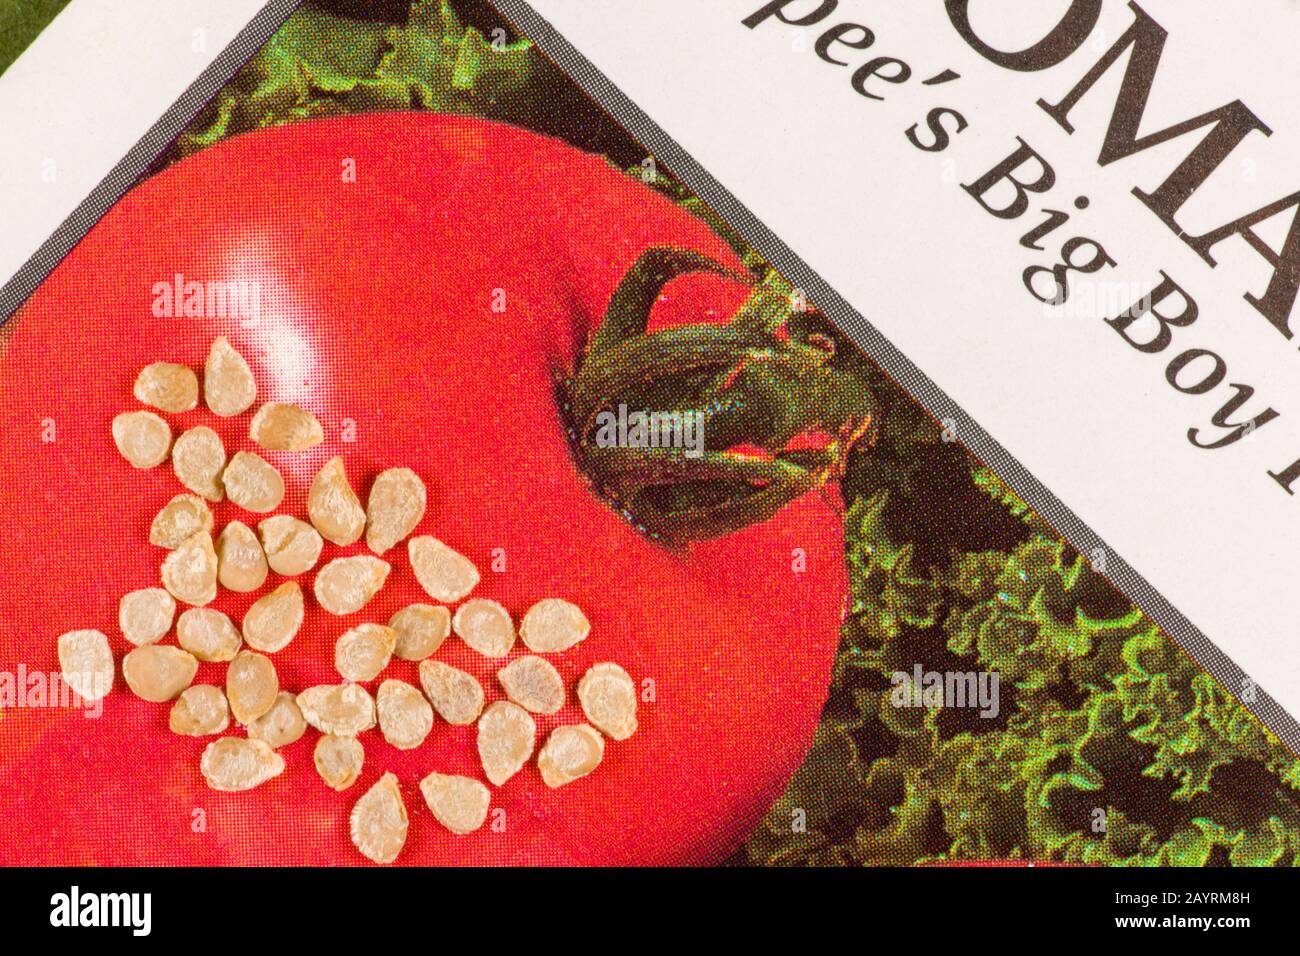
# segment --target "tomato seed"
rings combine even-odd
[[[172,441],[171,429],[165,420],[150,411],[134,411],[120,414],[114,418],[111,427],[113,440],[120,453],[136,469],[145,469],[155,467],[166,460],[170,452]]]
[[[503,785],[525,765],[532,754],[535,744],[536,725],[532,716],[525,710],[512,702],[498,701],[487,708],[478,722],[477,747],[485,774],[490,782],[497,786]]]
[[[425,777],[419,785],[427,805],[437,820],[450,831],[457,834],[467,834],[480,828],[486,819],[490,804],[490,790],[478,780],[462,776],[445,775],[434,772]]]
[[[161,639],[171,627],[176,609],[175,599],[164,588],[145,588],[125,594],[119,602],[119,626],[125,638],[131,643],[138,646],[154,643]]]
[[[184,487],[210,501],[219,502],[225,498],[225,490],[222,480],[222,475],[227,463],[226,450],[218,434],[206,426],[198,426],[183,432],[176,441],[172,451],[172,467],[177,478]]]
[[[205,363],[204,374],[204,399],[208,408],[220,417],[229,417],[240,414],[249,408],[256,399],[257,389],[252,373],[247,362],[231,345],[225,337],[219,337],[213,343]]]
[[[193,410],[198,405],[198,379],[194,371],[186,366],[164,362],[155,362],[140,370],[133,387],[134,397],[143,403],[170,413],[179,413]]]
[[[424,660],[419,667],[419,676],[423,690],[441,718],[451,725],[471,725],[483,710],[485,695],[482,687],[474,676],[440,661]]]
[[[255,415],[250,425],[250,438],[266,450],[298,452],[314,446],[323,442],[323,428],[314,415],[298,406],[286,403],[268,402],[261,407]]]
[[[393,862],[402,851],[408,831],[408,819],[396,776],[386,772],[355,805],[350,816],[350,830],[353,843],[362,854],[375,863],[384,864]]]

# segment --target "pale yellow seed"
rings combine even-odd
[[[448,830],[457,834],[467,834],[480,828],[486,819],[490,805],[490,790],[479,781],[463,776],[444,775],[434,772],[425,777],[419,785],[427,805],[437,820]]]
[[[207,532],[198,532],[167,555],[161,567],[161,576],[164,587],[178,600],[191,605],[202,606],[212,601],[217,595],[218,560],[211,537]]]
[[[317,572],[313,585],[314,594],[320,606],[330,613],[341,616],[359,611],[380,591],[391,570],[391,564],[380,559],[365,554],[351,557],[334,559],[325,565]]]
[[[602,761],[604,750],[604,741],[599,732],[587,725],[559,726],[553,730],[539,754],[538,766],[544,781],[550,788],[557,788],[591,773]]]
[[[241,651],[229,665],[226,677],[226,691],[232,714],[240,724],[247,725],[268,712],[276,701],[279,691],[279,681],[272,661],[264,655],[249,651]]]
[[[172,464],[175,475],[182,485],[192,492],[210,501],[219,502],[225,498],[225,491],[221,476],[227,464],[226,450],[218,434],[207,426],[198,426],[181,433],[172,450]]]
[[[257,537],[248,526],[238,521],[233,521],[225,526],[215,545],[218,561],[218,582],[229,590],[241,593],[253,592],[264,583],[269,572],[267,561]]]
[[[295,695],[286,691],[280,691],[277,695],[274,704],[266,713],[248,724],[247,733],[249,738],[261,740],[274,749],[289,745],[297,741],[305,734],[307,725],[300,709],[297,705]]]
[[[127,641],[138,646],[154,643],[161,639],[171,627],[176,609],[175,598],[163,588],[145,588],[128,593],[121,598],[119,605],[119,626]]]
[[[141,402],[166,412],[179,413],[193,410],[198,405],[198,379],[194,371],[187,366],[164,362],[155,362],[142,369],[136,378],[133,389],[134,397]]]
[[[351,737],[374,727],[376,722],[375,701],[364,688],[356,684],[346,683],[338,685],[322,685],[309,688],[298,695],[296,701],[308,724],[323,733],[346,737]]]
[[[256,454],[240,450],[231,458],[224,471],[222,479],[226,494],[233,503],[250,512],[265,513],[272,511],[282,503],[285,492],[284,480],[275,468]]]
[[[357,682],[367,682],[375,679],[389,663],[396,641],[396,631],[388,627],[372,623],[365,623],[347,631],[337,639],[335,649],[335,665],[338,672],[344,679]]]
[[[258,527],[264,552],[271,570],[283,576],[295,576],[306,572],[315,567],[323,548],[322,536],[309,524],[289,515],[277,515],[260,521]]]
[[[291,642],[301,628],[305,618],[305,603],[300,584],[290,580],[257,600],[246,612],[242,625],[243,640],[251,647],[259,651],[273,653],[281,650]]]
[[[590,631],[590,623],[580,608],[570,602],[555,597],[538,601],[526,613],[520,625],[519,634],[526,646],[536,653],[553,653],[568,650],[586,638]]]
[[[432,729],[434,717],[433,709],[425,698],[416,688],[402,681],[388,679],[381,683],[376,696],[376,706],[379,725],[384,738],[397,749],[408,750],[417,747],[422,743]]]
[[[194,685],[184,690],[173,705],[169,715],[169,728],[175,734],[189,736],[208,736],[224,732],[229,725],[229,710],[226,697],[220,688],[210,685]]]
[[[454,725],[471,725],[483,710],[485,695],[482,687],[474,676],[443,662],[429,659],[422,661],[419,667],[419,676],[423,690],[440,716],[448,723]]]
[[[112,421],[112,435],[119,452],[136,469],[146,469],[154,467],[166,460],[171,449],[172,439],[170,427],[165,420],[152,412],[136,411],[118,414]]]
[[[480,598],[465,602],[456,612],[452,621],[453,630],[466,644],[479,653],[490,658],[499,658],[507,655],[515,643],[515,628],[509,613],[503,606],[494,601]]]
[[[298,406],[286,403],[268,402],[259,409],[250,424],[250,437],[255,443],[268,450],[298,452],[319,444],[323,441],[323,428],[314,415]]]
[[[136,648],[125,655],[122,664],[123,676],[129,688],[139,697],[150,702],[160,703],[172,700],[190,685],[197,672],[198,662],[191,654],[179,648],[154,644]]]
[[[436,652],[450,632],[451,613],[446,607],[424,604],[413,604],[396,612],[389,621],[389,626],[398,632],[394,655],[401,659],[411,661],[423,660]]]
[[[318,774],[325,783],[333,789],[340,792],[349,788],[359,778],[364,762],[364,749],[356,738],[326,734],[319,738],[314,748],[313,759]]]
[[[350,816],[350,832],[353,843],[362,854],[375,863],[388,864],[396,859],[404,846],[408,829],[408,819],[396,776],[390,772],[384,774],[355,805]]]
[[[536,726],[534,719],[527,711],[512,702],[498,701],[487,708],[478,722],[477,735],[477,746],[485,775],[494,786],[501,786],[524,767],[533,752],[535,744]]]
[[[613,740],[620,741],[629,738],[637,729],[637,696],[635,684],[626,671],[616,663],[605,662],[593,665],[580,680],[577,690],[579,701],[589,722]]]
[[[214,525],[213,516],[206,503],[201,497],[190,494],[181,494],[176,496],[158,512],[151,524],[149,540],[151,544],[173,550],[198,532],[212,532]]]
[[[432,536],[416,536],[408,541],[408,555],[417,580],[429,596],[438,601],[448,603],[459,601],[470,593],[479,580],[479,572],[471,561]]]
[[[256,399],[257,389],[250,367],[243,357],[233,348],[225,337],[219,337],[213,343],[205,363],[204,374],[204,399],[208,408],[221,417],[229,417],[240,414],[249,408]]]
[[[211,742],[205,749],[201,758],[201,771],[211,789],[221,791],[234,792],[250,790],[281,774],[286,767],[282,757],[262,741],[229,736]]]
[[[548,662],[537,656],[525,656],[517,659],[498,672],[498,677],[509,699],[533,713],[554,714],[564,705],[565,687],[559,672]]]
[[[114,663],[107,636],[97,630],[79,630],[62,634],[57,641],[57,650],[62,680],[84,699],[91,702],[98,701],[107,695],[114,682]]]
[[[368,522],[366,532],[366,543],[373,552],[381,555],[407,537],[424,517],[427,505],[427,493],[425,484],[415,472],[406,468],[394,468],[382,472],[372,485],[367,506]]]
[[[359,499],[348,482],[342,458],[336,457],[326,463],[313,480],[308,497],[308,515],[312,524],[326,540],[341,546],[350,545],[360,538],[365,528],[366,516]]]
[[[202,662],[227,662],[233,660],[243,645],[239,630],[226,614],[209,608],[190,608],[183,612],[177,620],[178,644]]]

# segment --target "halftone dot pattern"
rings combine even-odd
[[[496,0],[495,7],[570,77],[783,275],[800,289],[883,370],[938,421],[951,422],[963,446],[988,465],[1026,502],[1084,555],[1100,549],[1106,556],[1105,577],[1126,595],[1295,752],[1300,752],[1300,723],[1266,692],[1257,674],[1250,676],[961,408],[949,396],[746,207],[541,16],[523,0]]]
[[[608,744],[600,768],[558,791],[544,786],[534,760],[493,794],[487,825],[466,837],[445,832],[424,806],[417,784],[431,770],[482,779],[473,728],[438,723],[421,747],[402,752],[367,730],[362,777],[342,795],[327,788],[311,765],[316,731],[284,749],[285,774],[245,794],[210,791],[197,770],[205,741],[168,732],[168,707],[135,699],[119,677],[97,720],[70,708],[13,708],[0,715],[0,863],[357,865],[346,822],[353,804],[386,770],[398,774],[411,828],[401,863],[714,863],[735,852],[804,757],[824,702],[847,594],[840,514],[832,494],[805,496],[772,521],[676,552],[649,542],[592,493],[573,463],[554,393],[617,283],[648,244],[691,247],[739,268],[729,248],[700,221],[596,157],[521,130],[470,120],[408,113],[316,122],[236,138],[172,167],[133,190],[89,233],[16,317],[0,365],[0,512],[10,516],[0,551],[7,586],[0,598],[0,671],[56,671],[56,636],[80,627],[104,630],[118,663],[129,648],[115,624],[121,594],[157,583],[163,552],[146,541],[153,515],[182,489],[168,465],[136,471],[117,454],[109,434],[113,415],[137,407],[130,388],[140,367],[161,359],[200,369],[214,337],[225,334],[253,366],[261,401],[295,401],[320,418],[326,441],[304,453],[259,452],[284,474],[288,494],[276,512],[304,517],[310,479],[336,454],[363,502],[380,470],[410,466],[429,484],[429,510],[415,533],[434,535],[473,560],[483,576],[473,595],[499,600],[518,619],[539,598],[567,597],[588,613],[592,636],[571,650],[549,655],[569,693],[559,714],[536,716],[538,750],[554,727],[582,721],[575,685],[591,664],[612,660],[629,670],[642,696],[637,734]],[[385,588],[362,612],[336,619],[315,603],[306,573],[307,620],[293,643],[271,655],[285,690],[335,682],[334,642],[348,628],[423,601],[403,544],[383,555],[394,567]],[[255,283],[255,315],[158,315],[177,281]],[[656,308],[669,312],[731,314],[747,289],[711,276],[677,281]],[[505,698],[494,672],[528,651],[520,641],[502,661],[488,661],[452,636],[434,657],[474,674],[492,702]],[[165,417],[174,430],[207,424],[231,452],[253,448],[246,431],[256,408],[226,420],[204,409]],[[276,574],[252,594],[221,593],[212,606],[239,622],[250,604],[282,581]],[[419,686],[417,663],[393,660],[376,682],[391,677]],[[229,520],[259,521],[227,501],[212,505],[217,533]],[[197,683],[223,684],[226,664],[200,664]],[[367,552],[364,540],[344,548],[327,545],[321,560]],[[339,180],[339,156],[358,157],[356,183]],[[494,289],[507,290],[507,312],[493,312]],[[792,569],[794,550],[807,552],[806,571]]]

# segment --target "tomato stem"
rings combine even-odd
[[[840,476],[852,447],[871,433],[875,405],[851,349],[819,313],[809,311],[778,276],[757,285],[727,324],[701,323],[649,331],[652,310],[667,283],[687,273],[706,272],[747,281],[709,258],[690,250],[656,247],[643,254],[616,289],[600,328],[591,339],[567,388],[566,410],[577,459],[600,493],[649,535],[673,544],[720,535],[770,518],[786,504]]]

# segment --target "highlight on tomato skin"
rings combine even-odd
[[[414,469],[429,486],[428,512],[415,534],[433,534],[473,560],[483,577],[473,595],[499,602],[517,618],[540,597],[565,597],[591,619],[590,637],[550,659],[571,692],[558,714],[538,717],[538,747],[554,726],[583,722],[572,688],[592,665],[611,660],[627,670],[640,692],[637,732],[607,746],[596,772],[552,790],[532,762],[491,795],[504,824],[454,836],[429,815],[417,784],[432,771],[481,778],[473,728],[438,723],[423,745],[405,752],[366,732],[364,769],[354,786],[338,794],[318,779],[312,760],[315,732],[284,748],[285,772],[244,794],[213,793],[198,772],[204,741],[169,733],[166,708],[134,698],[119,681],[96,721],[66,710],[17,710],[0,726],[10,758],[0,765],[0,816],[15,823],[0,839],[0,862],[358,864],[346,824],[352,805],[386,772],[395,773],[411,824],[400,864],[701,864],[727,859],[771,805],[807,751],[825,700],[848,594],[837,478],[847,448],[870,437],[872,400],[845,380],[780,290],[755,288],[728,246],[697,219],[599,159],[535,134],[484,121],[415,114],[379,114],[251,132],[205,150],[133,188],[62,262],[14,320],[0,360],[1,508],[12,524],[0,541],[0,570],[7,578],[0,663],[54,671],[56,636],[85,626],[105,630],[116,658],[130,648],[112,625],[121,593],[157,583],[162,551],[147,543],[151,518],[180,490],[168,464],[140,472],[123,463],[111,441],[111,418],[137,406],[130,391],[139,369],[160,360],[198,368],[220,335],[249,360],[262,401],[298,403],[323,424],[323,442],[302,452],[261,452],[285,478],[283,513],[304,517],[310,480],[337,455],[362,500],[378,474],[394,466]],[[650,395],[678,411],[702,399],[716,399],[701,457],[648,456],[599,447],[576,419]],[[332,649],[342,631],[426,599],[398,547],[390,580],[363,611],[339,620],[308,599],[303,629],[274,659],[282,689],[337,683]],[[191,281],[255,288],[256,314],[156,315],[158,285]],[[213,428],[230,452],[248,447],[249,413],[223,418],[201,408],[165,416],[175,433],[198,424]],[[435,656],[475,675],[493,700],[502,698],[494,663],[452,639]],[[621,290],[648,281],[648,304],[616,332],[605,324]],[[211,606],[236,620],[278,580],[273,575],[258,592],[222,592]],[[645,263],[686,258],[698,266],[657,289]],[[394,659],[381,676],[419,685],[417,663]],[[217,528],[251,517],[228,500],[212,505]],[[224,664],[202,663],[195,683],[223,684]],[[697,346],[709,361],[674,364],[676,346]],[[356,182],[339,182],[337,156],[356,158]],[[42,443],[39,422],[56,422],[57,440]],[[332,555],[367,553],[361,541]]]

